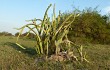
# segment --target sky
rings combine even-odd
[[[108,14],[106,13],[110,12],[110,0],[0,0],[0,32],[7,31],[5,32],[9,32],[13,34],[20,31],[17,30],[13,28],[19,28],[24,25],[27,24],[29,24],[24,20],[29,20],[31,19],[38,18],[42,19],[46,9],[47,8],[49,4],[55,4],[56,6],[56,12],[57,14],[60,9],[62,11],[60,12],[71,11],[73,10],[73,7],[79,8],[80,10],[84,10],[83,9],[91,7],[94,8],[97,6],[98,6],[98,10],[101,10],[100,14],[101,13],[103,15]],[[52,9],[50,9],[49,12],[50,16],[52,13]]]

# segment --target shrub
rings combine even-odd
[[[110,17],[105,16],[107,15],[102,16],[97,10],[96,8],[92,9],[93,8],[86,8],[88,9],[84,9],[83,11],[80,11],[80,16],[76,17],[75,21],[71,24],[71,28],[69,32],[68,37],[71,39],[76,38],[80,38],[82,41],[83,43],[83,38],[87,39],[88,40],[90,41],[88,42],[95,43],[93,42],[98,43],[104,44],[110,42],[108,41],[110,38],[109,39],[110,31],[110,27],[109,29],[110,25],[108,19]],[[62,22],[63,22],[67,16],[71,15],[72,13],[73,12],[69,12],[62,14],[62,19],[63,17]],[[74,16],[70,18],[69,21],[72,21]]]

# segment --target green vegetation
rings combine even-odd
[[[109,22],[110,18],[110,17],[106,15],[101,16],[103,15],[99,14],[101,13],[97,11],[97,8],[91,9],[93,8],[88,8],[82,11],[79,11],[78,9],[77,13],[80,13],[80,16],[77,17],[73,23],[72,22],[71,28],[69,32],[69,35],[68,35],[71,40],[74,41],[75,41],[75,38],[77,41],[77,37],[79,42],[79,40],[81,41],[82,39],[82,42],[86,40],[88,41],[86,42],[95,43],[106,44],[110,44],[110,20]],[[62,16],[62,23],[65,19],[65,18],[75,12],[65,12],[67,13],[63,13]],[[69,20],[71,21],[74,19],[72,18]]]
[[[106,15],[102,16],[96,9],[89,8],[82,11],[76,10],[72,12],[60,13],[60,11],[58,16],[56,16],[55,11],[55,4],[53,8],[53,13],[52,20],[50,20],[50,18],[48,15],[48,11],[51,6],[51,4],[50,4],[45,12],[43,20],[40,19],[26,20],[33,23],[22,26],[24,27],[19,28],[20,32],[15,34],[15,36],[14,37],[11,33],[5,32],[1,32],[0,35],[0,70],[109,70],[110,68],[110,42],[110,20],[109,22],[110,17]],[[30,30],[22,35],[24,28],[28,28]],[[16,40],[17,38],[17,42]]]

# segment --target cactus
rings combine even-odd
[[[19,42],[19,38],[25,28],[28,28],[29,30],[27,35],[25,36],[28,36],[30,32],[33,32],[35,35],[36,43],[35,48],[37,53],[41,55],[45,55],[49,56],[48,55],[53,53],[57,55],[60,51],[60,48],[61,44],[65,43],[68,45],[66,45],[68,48],[68,53],[72,51],[70,51],[71,46],[78,46],[72,42],[68,40],[67,34],[68,34],[71,23],[75,20],[75,16],[76,17],[80,14],[75,14],[75,13],[70,15],[66,18],[64,22],[60,23],[60,12],[59,10],[59,14],[56,20],[55,7],[55,6],[54,4],[53,11],[52,21],[51,21],[49,16],[48,18],[48,13],[47,15],[49,9],[52,5],[51,3],[46,10],[46,12],[45,12],[43,20],[39,19],[36,19],[36,18],[32,20],[26,20],[29,22],[31,21],[32,23],[25,25],[17,30],[20,30],[19,34],[17,38],[16,44],[23,49],[26,49],[23,46],[18,43]],[[83,55],[82,50],[82,46],[80,47],[76,47],[78,50],[80,57],[81,63],[84,60],[88,62],[86,58],[85,59],[85,55]],[[72,16],[73,18],[73,20],[72,21],[68,21]],[[74,55],[72,56],[76,58],[74,59],[77,59],[78,62],[78,58]],[[41,21],[40,22],[38,25],[37,21]]]

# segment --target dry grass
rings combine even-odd
[[[20,48],[15,44],[16,38],[17,37],[0,37],[0,70],[38,70],[36,69],[41,70],[45,70],[43,69],[52,70],[60,70],[58,69],[65,70],[69,70],[67,69],[72,70],[80,69],[97,70],[109,70],[110,68],[110,45],[102,45],[98,44],[94,45],[93,44],[85,45],[84,47],[84,51],[86,51],[88,56],[87,55],[87,59],[92,63],[90,64],[84,64],[83,62],[83,65],[77,64],[75,64],[75,62],[68,61],[64,62],[42,62],[42,61],[38,63],[35,64],[35,62],[36,58],[37,58],[35,54],[36,54],[35,50],[31,48],[33,48],[34,41],[28,40],[25,42],[25,40],[21,39],[20,40],[21,44],[23,44],[28,49],[24,50],[23,50]]]

